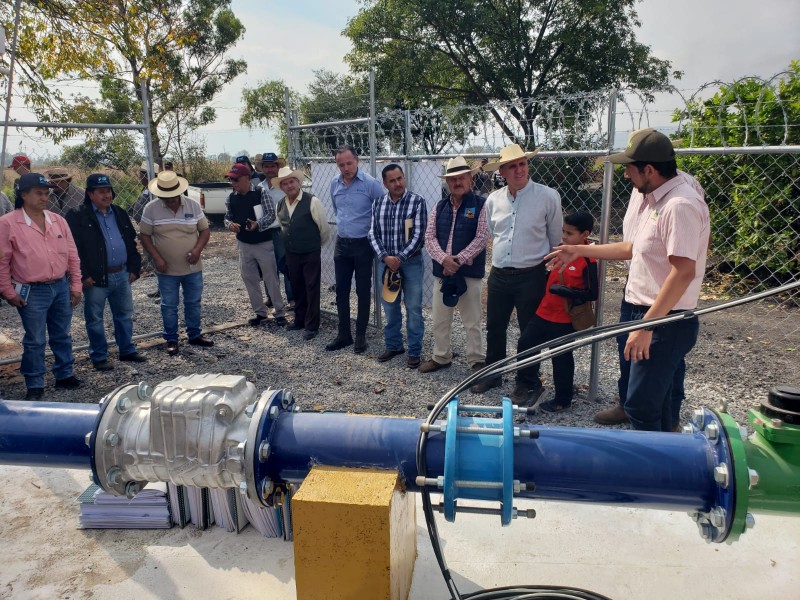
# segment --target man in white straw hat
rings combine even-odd
[[[688,174],[678,171],[672,142],[666,135],[650,128],[633,131],[625,151],[609,156],[609,163],[625,165],[625,176],[634,186],[623,223],[623,241],[603,245],[559,246],[549,256],[555,269],[580,257],[631,261],[620,316],[621,322],[662,316],[696,308],[704,275],[709,237],[709,213],[700,185]],[[669,432],[676,429],[681,391],[676,395],[675,385],[682,387],[685,357],[695,344],[699,331],[698,319],[693,317],[657,327],[637,330],[618,340],[621,350],[620,404],[596,414],[595,420],[601,423],[620,423],[624,414],[628,417],[634,429]]]
[[[461,155],[448,161],[443,177],[450,191],[450,196],[438,202],[431,213],[425,235],[425,246],[432,260],[432,270],[435,278],[432,302],[432,319],[434,342],[432,358],[419,366],[422,373],[432,372],[450,366],[453,356],[451,342],[453,315],[457,307],[466,333],[466,360],[474,372],[483,368],[485,359],[481,327],[482,305],[481,299],[482,281],[485,274],[486,252],[488,233],[484,198],[472,191],[473,176],[480,168],[471,168]],[[462,277],[466,285],[466,290],[460,297],[448,299],[446,304],[442,292],[442,285],[445,277]]]
[[[47,210],[54,212],[66,218],[68,211],[80,208],[84,202],[85,191],[71,183],[73,177],[65,167],[57,166],[49,169],[45,173],[49,181],[56,186],[49,193]]]
[[[517,143],[501,149],[499,158],[486,164],[483,170],[490,171],[498,170],[508,185],[491,193],[486,202],[487,223],[493,240],[492,265],[487,286],[487,341],[486,364],[490,365],[507,357],[507,330],[512,312],[516,310],[519,328],[522,332],[535,313],[544,294],[547,277],[544,258],[561,240],[563,218],[560,195],[556,190],[530,180],[528,162],[539,150],[525,152]],[[531,404],[535,401],[526,385],[518,383],[509,398],[519,405]],[[481,393],[503,384],[501,376],[478,382],[470,389],[474,393]]]
[[[183,195],[188,185],[187,180],[172,171],[162,171],[147,187],[156,198],[145,207],[140,224],[140,238],[144,247],[153,259],[156,269],[161,301],[161,309],[163,324],[163,336],[167,343],[168,355],[175,355],[179,353],[178,330],[178,314],[179,288],[183,289],[184,316],[189,344],[202,347],[212,347],[214,342],[202,336],[201,321],[201,302],[203,287],[202,263],[201,254],[210,237],[208,220],[197,202]]]
[[[283,167],[272,181],[272,185],[281,189],[285,195],[278,203],[277,212],[281,224],[286,252],[286,260],[295,297],[295,320],[290,330],[305,329],[303,337],[307,342],[317,336],[320,323],[321,247],[328,241],[329,229],[322,204],[317,197],[301,189],[302,172]]]

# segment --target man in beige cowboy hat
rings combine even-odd
[[[544,259],[554,246],[560,245],[563,219],[560,195],[556,190],[530,180],[528,161],[539,151],[526,152],[516,143],[502,149],[499,158],[486,164],[483,169],[490,172],[498,170],[508,185],[491,193],[487,199],[485,207],[489,232],[493,239],[492,266],[488,280],[487,315],[487,342],[486,362],[489,366],[507,356],[507,330],[512,312],[516,310],[520,332],[524,331],[544,295],[547,276]],[[519,405],[533,404],[536,399],[528,393],[532,390],[518,379],[514,390],[508,397]],[[481,393],[503,384],[500,376],[477,383],[471,390],[475,393]],[[542,388],[538,387],[535,391],[541,394]]]
[[[212,347],[214,342],[202,336],[201,321],[201,302],[203,283],[201,254],[210,237],[209,223],[198,202],[183,195],[188,186],[187,180],[173,172],[164,170],[147,186],[155,199],[145,206],[140,223],[140,238],[144,247],[151,256],[155,264],[161,299],[161,309],[163,324],[163,336],[167,343],[168,355],[175,355],[179,353],[178,330],[178,311],[179,289],[183,288],[184,316],[189,344],[202,347]]]
[[[65,217],[69,211],[80,208],[83,205],[85,194],[84,190],[72,184],[73,177],[66,168],[59,166],[51,168],[45,173],[49,181],[56,186],[51,190],[48,200],[48,210]]]
[[[295,297],[295,318],[290,330],[304,330],[303,338],[307,341],[317,337],[320,321],[321,247],[328,241],[329,229],[322,204],[317,197],[301,190],[301,182],[304,176],[302,172],[288,167],[282,167],[272,182],[273,187],[279,187],[286,195],[278,202],[277,213],[281,224],[286,252],[286,260]]]
[[[450,366],[453,356],[451,342],[453,315],[457,307],[466,333],[466,360],[474,372],[483,368],[485,359],[481,327],[482,305],[481,299],[482,281],[485,274],[486,248],[488,233],[484,198],[472,191],[473,176],[480,168],[471,168],[461,155],[448,161],[443,178],[450,191],[449,197],[438,202],[431,213],[425,235],[425,246],[432,260],[432,270],[435,278],[432,302],[432,319],[434,342],[432,358],[421,365],[419,370],[424,373],[435,371]],[[466,289],[460,296],[450,293],[448,298],[442,295],[443,283],[454,278],[463,280]],[[455,286],[460,282],[452,281]]]

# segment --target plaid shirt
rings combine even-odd
[[[386,256],[395,256],[403,263],[422,248],[424,241],[424,235],[427,224],[427,208],[425,199],[407,190],[397,202],[393,202],[388,193],[373,204],[371,225],[369,233],[369,241],[379,260],[383,260]],[[408,239],[406,239],[407,225],[412,225],[408,231]]]

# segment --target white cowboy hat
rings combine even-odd
[[[539,147],[533,151],[526,152],[517,144],[512,144],[501,149],[499,158],[497,160],[489,162],[483,167],[484,171],[494,171],[504,164],[523,158],[529,159],[536,155],[539,151]]]
[[[155,196],[161,198],[171,198],[181,195],[188,187],[188,181],[184,178],[179,176],[173,171],[161,171],[154,179],[149,182],[148,187],[149,191]]]
[[[463,156],[459,155],[449,160],[446,166],[444,174],[437,176],[444,179],[466,173],[473,175],[480,169],[478,168],[472,168],[466,161]]]
[[[148,173],[148,165],[147,161],[144,161],[140,166],[140,172]],[[154,163],[153,165],[153,169],[155,174],[158,174],[160,170],[159,165]]]
[[[291,178],[296,178],[298,182],[302,182],[305,176],[303,172],[298,170],[292,170],[289,166],[280,168],[278,175],[271,180],[272,187],[279,187],[281,181]]]

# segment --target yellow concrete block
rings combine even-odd
[[[294,541],[295,575],[298,600],[407,600],[410,589],[416,552],[416,537],[415,502],[412,494],[402,491],[396,471],[389,471],[327,467],[314,467],[292,499]]]

